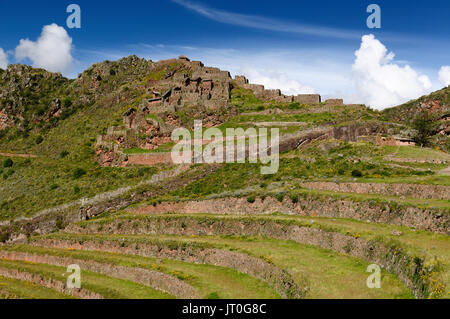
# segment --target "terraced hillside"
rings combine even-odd
[[[108,61],[94,65],[75,80],[69,80],[37,70],[15,66],[0,74],[2,91],[0,145],[0,298],[153,298],[240,298],[264,299],[331,298],[450,298],[450,155],[445,145],[446,133],[429,136],[429,147],[414,146],[415,129],[410,118],[403,118],[409,104],[381,113],[361,105],[346,105],[337,100],[318,102],[316,96],[288,96],[250,84],[245,79],[182,57],[168,61],[152,62],[132,56],[115,62]],[[173,128],[184,127],[194,131],[194,120],[201,120],[206,128],[215,127],[224,133],[231,128],[280,128],[280,155],[278,172],[268,175],[260,174],[261,163],[195,164],[178,165],[172,162],[170,152],[176,143],[169,138]],[[368,288],[368,267],[375,264],[381,268],[381,288]],[[78,265],[81,270],[81,288],[71,288],[68,284],[68,265]],[[439,128],[447,125],[440,112],[448,106],[448,99],[439,99]],[[422,104],[449,94],[447,89],[419,100]],[[14,82],[17,72],[33,80]],[[45,109],[47,99],[54,100],[50,110]]]

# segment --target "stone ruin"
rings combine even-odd
[[[235,76],[235,83],[243,88],[251,90],[254,94],[256,98],[267,101],[284,102],[290,103],[297,102],[303,104],[316,104],[321,103],[321,96],[318,94],[301,94],[294,96],[289,96],[283,95],[279,89],[267,89],[262,85],[254,84],[250,84],[248,79],[244,76]]]
[[[192,106],[200,106],[212,112],[230,106],[231,98],[231,91],[235,85],[251,90],[257,98],[265,101],[286,102],[296,102],[304,104],[317,104],[321,102],[321,97],[317,94],[302,94],[295,96],[287,96],[282,94],[280,90],[266,90],[263,85],[250,84],[244,76],[236,76],[234,81],[229,72],[212,67],[205,67],[201,61],[192,61],[182,54],[178,59],[163,60],[152,64],[151,69],[147,70],[139,89],[143,91],[145,96],[137,106],[129,108],[123,115],[123,125],[109,128],[107,134],[97,137],[97,153],[102,164],[107,166],[116,165],[126,160],[126,155],[120,152],[118,148],[140,148],[151,150],[170,141],[170,133],[181,124],[171,115],[185,107]],[[205,118],[205,126],[209,127],[219,124],[218,119],[213,118]],[[335,99],[326,101],[326,105],[340,105],[344,101]],[[160,77],[150,76],[160,71]],[[148,136],[145,140],[140,139],[139,135]]]
[[[209,109],[215,109],[228,106],[230,102],[230,97],[232,86],[232,79],[230,73],[213,67],[205,67],[201,61],[191,61],[183,55],[176,59],[165,60],[157,62],[157,65],[163,66],[164,65],[178,64],[186,72],[175,72],[166,74],[164,79],[160,80],[148,80],[147,87],[151,97],[140,105],[141,111],[146,112],[155,113],[171,111],[176,111],[186,105],[191,105],[200,104]]]

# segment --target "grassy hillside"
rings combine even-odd
[[[241,87],[224,72],[179,59],[155,62],[132,56],[120,60],[96,63],[73,80],[19,64],[0,71],[0,298],[205,298],[402,298],[449,298],[450,250],[450,157],[447,146],[448,136],[440,133],[446,127],[449,102],[449,87],[395,108],[379,112],[361,105],[343,105],[284,103],[256,98],[253,91]],[[271,175],[260,175],[261,163],[176,165],[166,161],[136,165],[130,160],[134,156],[168,156],[174,145],[169,136],[175,127],[186,127],[192,132],[194,119],[202,119],[206,127],[217,127],[225,135],[227,128],[279,128],[284,149],[281,153],[278,172]],[[429,147],[412,146],[410,141],[415,132],[414,119],[423,111],[430,113],[441,131],[430,137]],[[65,266],[73,263],[83,265],[82,290],[70,290],[65,284]],[[211,108],[212,91],[195,101],[188,99],[209,87],[223,90],[227,105]],[[382,289],[369,289],[366,284],[369,264],[378,264],[382,270]]]

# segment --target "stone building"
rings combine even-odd
[[[321,103],[321,98],[319,94],[301,94],[294,96],[287,96],[281,93],[281,90],[277,89],[267,89],[262,85],[254,84],[250,84],[247,78],[244,76],[237,75],[234,80],[237,85],[250,90],[253,92],[256,98],[267,101],[283,102],[288,103],[293,102],[297,102],[303,104],[314,104]]]

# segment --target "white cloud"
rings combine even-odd
[[[450,84],[450,66],[442,66],[440,70],[439,71],[439,79],[444,86],[449,86]]]
[[[302,34],[335,38],[359,38],[360,32],[319,26],[308,25],[282,21],[276,19],[259,16],[242,14],[213,9],[199,4],[184,0],[171,0],[174,2],[209,19],[222,23],[240,26],[257,29],[272,31],[292,33]]]
[[[63,72],[69,70],[72,65],[73,59],[71,54],[72,46],[72,40],[64,28],[54,24],[44,26],[41,35],[36,42],[25,39],[20,40],[20,42],[15,51],[16,60],[22,60],[28,57],[33,63],[33,67],[43,68],[52,72]]]
[[[419,97],[429,92],[432,85],[428,77],[424,75],[420,75],[408,65],[402,67],[394,62],[394,53],[388,53],[387,48],[378,40],[372,35],[366,35],[362,37],[362,41],[360,49],[355,52],[356,59],[352,67],[353,74],[356,84],[356,88],[362,102],[377,109],[383,109],[387,107],[394,106]]]
[[[248,78],[250,83],[259,84],[264,85],[266,89],[280,89],[283,94],[290,95],[305,94],[309,94],[316,93],[312,87],[306,86],[297,81],[292,79],[285,73],[280,72],[276,70],[264,70],[262,73],[257,70],[248,67],[244,67],[239,71]]]
[[[0,48],[0,68],[2,69],[6,69],[6,68],[8,64],[8,58],[6,54],[2,48]]]

